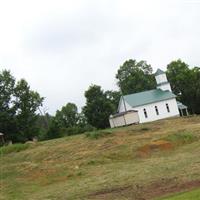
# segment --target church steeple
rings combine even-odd
[[[171,87],[170,84],[167,79],[166,74],[165,72],[160,69],[157,69],[156,74],[155,72],[155,77],[157,84],[157,89],[160,89],[164,91],[171,91]]]

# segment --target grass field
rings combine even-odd
[[[186,192],[179,194],[172,195],[172,196],[160,199],[157,200],[200,200],[200,189],[198,189],[188,192]]]
[[[1,148],[0,170],[0,200],[69,200],[95,200],[99,199],[118,200],[140,200],[157,199],[168,200],[191,199],[198,199],[200,194],[200,152],[200,116],[192,116],[194,117],[168,119],[155,122],[116,129],[110,129],[74,136],[32,144],[19,144],[8,147]]]

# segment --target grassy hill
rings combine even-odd
[[[23,200],[31,199],[36,200],[70,200],[80,199],[95,200],[99,199],[118,200],[167,199],[165,200],[194,199],[200,199],[200,156],[200,117],[193,117],[168,119],[145,124],[137,125],[116,129],[110,129],[74,136],[32,144],[20,144],[1,148],[0,171],[0,200],[7,200],[16,199]],[[176,194],[184,191],[191,191],[186,193]]]

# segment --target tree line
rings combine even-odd
[[[115,76],[119,90],[115,91],[105,91],[98,85],[91,85],[85,92],[86,104],[79,113],[77,107],[74,103],[69,102],[65,105],[52,116],[47,113],[43,114],[39,111],[42,106],[44,99],[38,92],[31,90],[26,80],[22,79],[18,81],[13,77],[10,71],[4,69],[0,74],[0,132],[4,132],[6,140],[11,140],[14,142],[23,142],[30,140],[34,137],[37,137],[41,140],[56,138],[68,135],[78,134],[96,129],[102,129],[110,126],[108,121],[110,114],[116,113],[121,95],[124,95],[139,92],[156,88],[156,82],[151,65],[144,61],[138,61],[130,59],[124,62],[119,68]],[[177,95],[177,99],[186,105],[187,105],[191,114],[200,114],[200,68],[196,66],[192,67],[179,59],[171,62],[167,65],[167,76],[172,88],[173,93]]]

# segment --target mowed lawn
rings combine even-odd
[[[200,200],[200,189],[197,189],[189,192],[185,192],[180,194],[178,194],[168,197],[160,199],[158,200]]]
[[[174,118],[168,119],[145,124],[137,125],[116,129],[111,129],[53,140],[39,142],[35,144],[15,145],[1,149],[0,170],[0,200],[13,200],[17,199],[22,200],[77,200],[75,199],[88,200],[107,199],[122,200],[157,199],[169,195],[172,200],[180,199],[178,195],[173,197],[170,195],[182,192],[189,191],[192,192],[180,194],[181,195],[199,195],[200,181],[200,116],[192,116],[194,117]],[[187,199],[191,198],[186,196]]]

